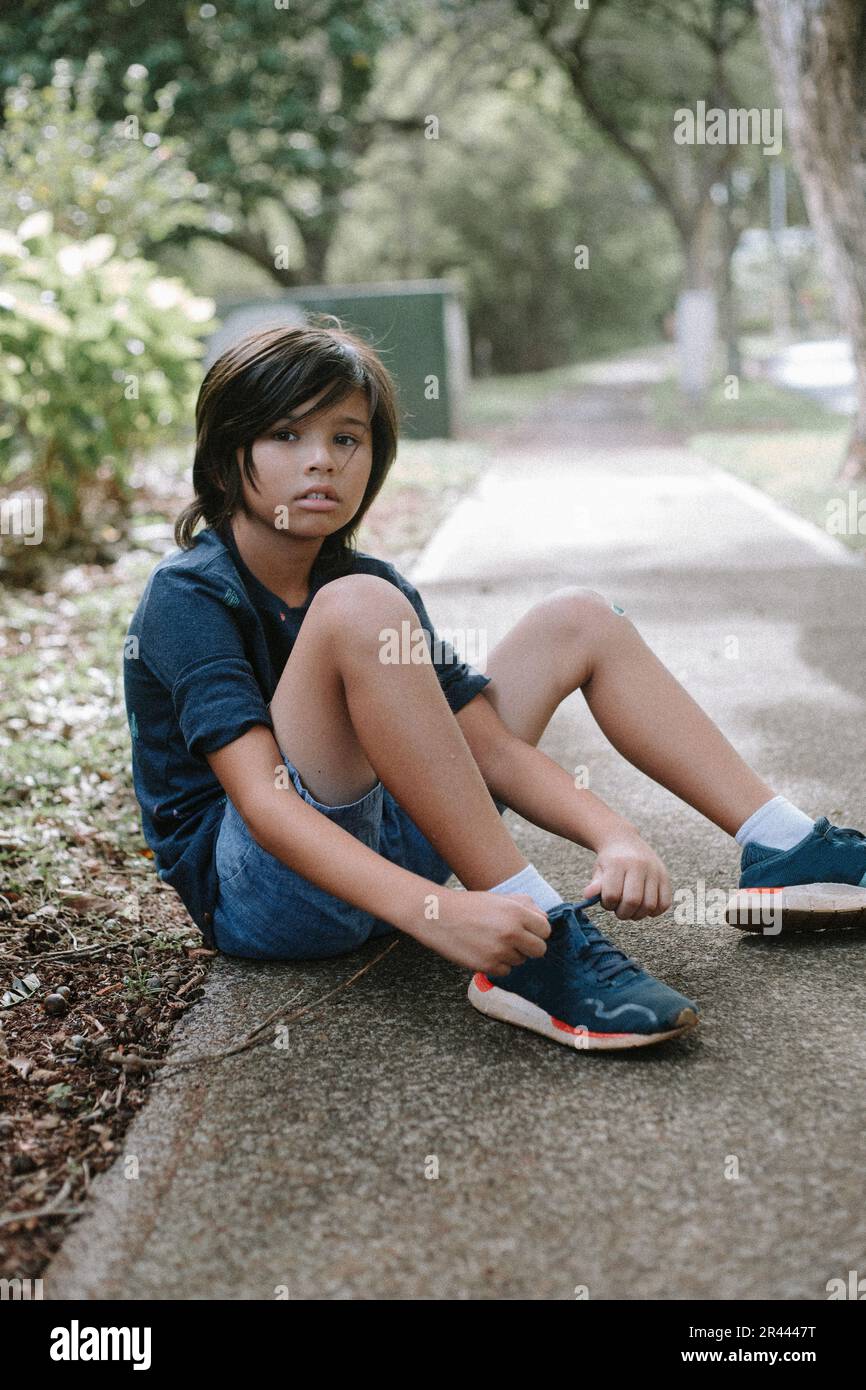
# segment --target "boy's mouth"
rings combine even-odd
[[[295,506],[306,510],[321,511],[328,511],[336,509],[339,505],[339,501],[334,497],[318,492],[305,494],[296,500]]]
[[[335,490],[330,484],[326,484],[319,486],[311,486],[295,500],[300,501],[311,499],[318,499],[323,498],[327,500],[338,501],[339,499]]]

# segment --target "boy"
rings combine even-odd
[[[810,820],[755,774],[643,641],[627,617],[596,593],[564,587],[535,605],[493,650],[484,676],[437,639],[419,594],[392,565],[354,550],[351,541],[397,454],[397,405],[393,382],[372,347],[338,328],[269,329],[246,337],[213,364],[198,396],[193,502],[175,528],[180,549],[156,567],[130,626],[135,658],[124,663],[136,792],[161,877],[175,886],[209,943],[230,954],[256,959],[318,958],[351,950],[369,938],[400,930],[474,972],[468,998],[481,1011],[575,1046],[603,1049],[643,1046],[686,1032],[698,1022],[695,1003],[651,976],[599,933],[578,904],[567,903],[520,853],[499,816],[506,807],[597,854],[585,895],[630,920],[659,915],[672,903],[668,873],[636,829],[536,748],[557,705],[579,687],[604,733],[624,756],[743,844],[743,889],[836,882],[856,899],[846,919],[865,919],[866,836]],[[433,659],[390,662],[382,651],[406,623]],[[466,891],[443,888],[453,871]],[[825,921],[807,907],[807,922]]]

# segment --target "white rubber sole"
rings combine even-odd
[[[725,915],[728,925],[774,937],[782,932],[842,928],[866,927],[866,887],[834,883],[813,883],[780,888],[738,889],[730,893]]]
[[[697,1026],[698,1018],[693,1009],[683,1009],[678,1018],[676,1028],[653,1034],[617,1033],[597,1033],[584,1028],[577,1028],[556,1019],[543,1009],[511,991],[498,988],[484,974],[476,973],[471,980],[468,991],[469,1002],[482,1013],[491,1018],[533,1031],[551,1040],[580,1051],[597,1050],[619,1050],[647,1046],[684,1034]]]

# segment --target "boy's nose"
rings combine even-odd
[[[307,465],[315,465],[332,469],[336,467],[336,457],[331,451],[331,446],[324,442],[310,444],[306,461]]]

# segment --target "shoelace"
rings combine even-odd
[[[641,968],[636,962],[602,935],[598,928],[585,917],[584,912],[585,907],[596,905],[600,900],[600,894],[579,902],[566,904],[578,915],[580,928],[587,940],[587,945],[577,948],[574,953],[582,964],[588,964],[594,969],[602,983],[608,983],[620,975],[630,972],[641,974]],[[569,933],[569,946],[573,948],[573,939]]]
[[[866,841],[866,834],[854,828],[848,827],[843,827],[829,826],[827,833],[826,838],[833,840],[839,839],[845,837],[862,841]]]

